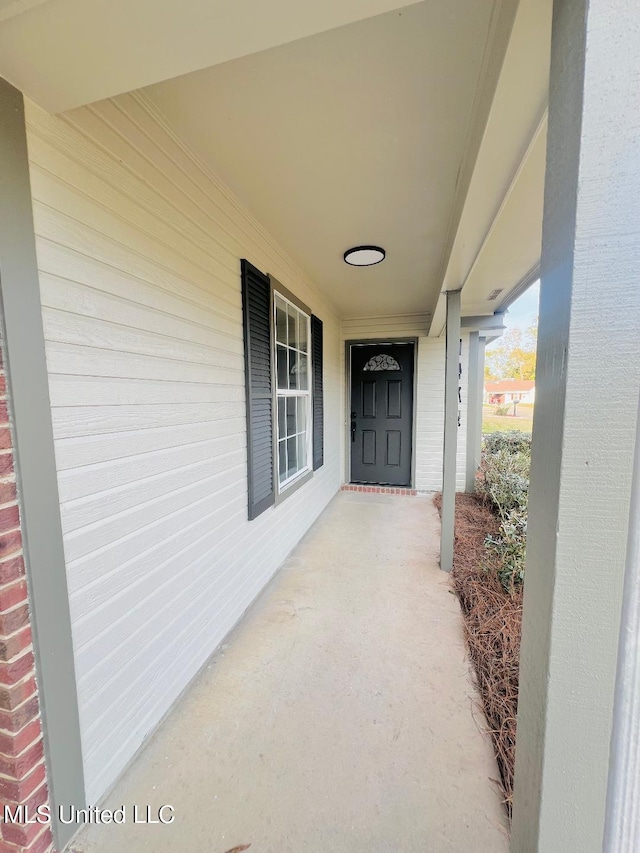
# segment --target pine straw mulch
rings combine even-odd
[[[452,582],[463,611],[465,632],[470,657],[473,662],[484,711],[495,750],[506,808],[511,819],[515,754],[519,659],[522,615],[522,586],[511,595],[505,592],[495,572],[483,571],[487,561],[484,545],[485,536],[498,530],[498,522],[495,515],[479,495],[457,494],[456,501],[454,564],[452,575]],[[439,513],[441,509],[441,494],[433,498]]]

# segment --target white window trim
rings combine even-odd
[[[312,457],[313,439],[311,373],[311,311],[305,306],[291,299],[286,290],[272,278],[272,306],[273,348],[272,359],[274,367],[274,433],[275,437],[274,446],[274,466],[276,495],[282,496],[292,490],[295,485],[309,477],[312,473]],[[277,342],[276,296],[306,318],[307,332],[307,350],[304,354],[307,358],[307,389],[286,390],[278,388],[277,365],[277,346],[282,346],[289,350],[300,353],[297,348]],[[298,397],[306,398],[306,465],[284,481],[280,482],[279,462],[279,446],[280,442],[277,398]],[[303,434],[298,432],[293,436],[287,436],[285,440]]]

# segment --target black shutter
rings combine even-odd
[[[311,320],[312,381],[312,404],[313,410],[312,414],[313,428],[313,470],[317,469],[323,465],[324,458],[323,449],[323,325],[321,320],[313,314]]]
[[[248,488],[248,512],[250,521],[274,504],[273,419],[271,295],[270,279],[244,259],[241,262],[244,333],[247,427]]]

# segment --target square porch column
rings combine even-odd
[[[443,477],[441,523],[441,544],[440,565],[442,570],[449,572],[453,566],[457,448],[458,417],[459,409],[460,356],[461,310],[461,291],[446,292],[446,341],[445,374],[444,426]]]
[[[553,25],[538,354],[529,513],[512,842],[512,853],[594,852],[602,851],[615,689],[616,665],[627,540],[640,368],[640,3],[624,0],[555,0]]]
[[[21,93],[0,77],[0,356],[5,375],[0,377],[1,417],[4,422],[0,459],[0,503],[12,502],[0,511],[0,583],[5,601],[0,606],[0,687],[4,695],[0,710],[2,800],[10,804],[35,806],[46,802],[36,784],[48,788],[55,847],[62,850],[77,827],[58,821],[58,806],[85,807],[84,775],[68,590],[61,522],[33,218],[23,98]],[[0,850],[45,850],[41,825],[1,823]],[[38,725],[44,734],[46,773],[40,763],[42,753],[25,748]],[[28,589],[28,600],[14,598],[25,578]],[[17,690],[35,690],[32,672],[37,676],[37,695],[17,694]],[[29,763],[36,754],[38,766]]]

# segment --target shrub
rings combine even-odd
[[[511,406],[506,404],[496,406],[495,413],[498,416],[508,416]]]
[[[521,452],[527,454],[530,458],[531,448],[531,434],[515,430],[491,433],[486,435],[483,442],[483,451],[488,454],[492,454],[502,450],[507,450],[519,453]]]
[[[488,535],[485,540],[485,545],[489,558],[488,569],[496,572],[505,591],[511,592],[523,582],[525,570],[527,515],[526,511],[511,510],[506,516],[501,519],[500,532],[495,536]]]
[[[531,435],[517,431],[489,434],[484,438],[482,456],[478,479],[478,490],[492,506],[501,521],[497,535],[486,537],[485,544],[488,560],[487,570],[495,570],[505,591],[511,591],[523,581],[525,564],[528,494],[531,451]]]

